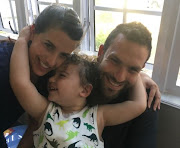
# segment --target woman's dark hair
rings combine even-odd
[[[76,40],[77,41],[81,40],[83,33],[83,28],[78,16],[76,12],[70,8],[68,7],[63,6],[59,4],[52,4],[44,9],[40,14],[35,21],[35,33],[37,33],[37,34],[45,32],[52,28],[55,29],[60,29],[68,35],[72,40]]]

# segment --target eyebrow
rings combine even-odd
[[[117,63],[122,63],[122,61],[114,54],[110,55],[109,57],[114,59],[114,61],[115,59]]]
[[[138,66],[133,66],[131,67],[130,65],[130,69],[140,72],[138,71],[142,71],[140,70],[143,69]]]
[[[140,72],[142,68],[139,66],[130,66],[132,65],[128,66],[129,68],[135,70],[139,72],[139,70]],[[111,55],[109,56],[112,57],[119,63],[117,64],[123,63],[115,54],[113,54]]]

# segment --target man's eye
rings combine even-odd
[[[52,51],[53,48],[51,44],[47,43],[45,43],[45,45],[47,49],[51,49]]]
[[[129,69],[129,72],[132,73],[138,73],[139,71],[135,69]]]
[[[59,77],[64,78],[62,77],[66,77],[66,75],[61,73],[60,75],[59,73]]]

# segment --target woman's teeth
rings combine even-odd
[[[40,64],[43,68],[48,69],[49,67],[45,65],[41,60],[40,63]]]

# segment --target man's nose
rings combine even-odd
[[[116,72],[115,77],[118,82],[121,82],[126,81],[127,73],[127,72],[126,68],[122,67],[120,67]]]

